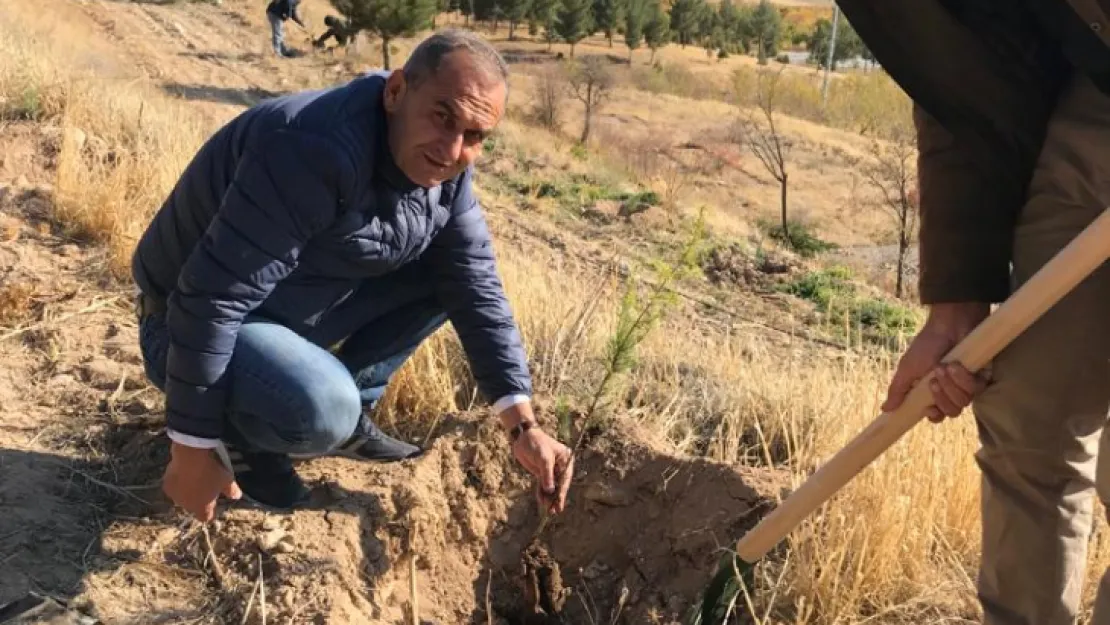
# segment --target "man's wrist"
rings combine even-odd
[[[527,396],[509,396],[495,403],[495,410],[500,407],[497,411],[498,417],[505,431],[509,432],[523,424],[528,424],[523,427],[533,427],[537,424],[530,400]]]

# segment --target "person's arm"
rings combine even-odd
[[[920,269],[919,292],[922,303],[926,305],[971,302],[990,304],[1003,301],[1009,294],[1009,267],[1016,216],[1019,209],[1020,199],[999,191],[1015,185],[980,158],[981,152],[968,145],[966,138],[956,137],[920,107],[914,105],[914,119],[918,141],[918,169]]]
[[[263,302],[279,282],[296,269],[298,258],[308,241],[334,218],[348,175],[348,165],[328,142],[312,135],[284,130],[276,132],[254,151],[244,154],[232,183],[213,222],[184,265],[174,292],[169,297],[167,318],[170,340],[167,368],[166,403],[167,426],[180,444],[201,447],[223,434],[227,387],[226,372],[242,320]]]
[[[532,383],[522,339],[498,274],[488,227],[470,185],[472,172],[468,170],[459,181],[451,219],[425,252],[424,259],[434,281],[437,294],[464,348],[474,376],[483,394],[494,401],[493,405],[504,430],[513,436],[512,447],[514,457],[536,480],[536,494],[539,505],[554,513],[563,512],[574,468],[574,461],[570,449],[543,431],[536,423],[531,404]]]
[[[300,4],[298,0],[291,0],[291,16],[293,20],[297,23],[303,28],[307,29],[302,19],[300,11]]]
[[[470,175],[467,171],[459,181],[451,219],[426,250],[423,260],[433,276],[437,295],[459,337],[480,389],[493,405],[498,414],[531,399],[532,383],[522,339],[498,274],[490,234],[482,212],[470,187]]]

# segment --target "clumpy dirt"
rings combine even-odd
[[[568,510],[550,521],[543,544],[530,542],[539,518],[530,485],[511,461],[505,439],[488,416],[469,414],[450,417],[424,457],[398,465],[366,465],[343,459],[320,459],[303,463],[299,469],[315,488],[310,508],[278,516],[235,503],[223,516],[213,536],[215,557],[223,561],[225,584],[244,595],[261,576],[265,581],[270,613],[277,622],[407,623],[412,602],[409,561],[415,558],[418,617],[428,623],[501,623],[505,625],[606,622],[633,623],[674,623],[703,585],[721,548],[752,523],[767,501],[735,469],[714,463],[668,456],[630,440],[610,441],[581,455]]]
[[[772,291],[775,285],[787,279],[801,267],[801,263],[788,253],[772,249],[768,249],[759,254],[752,254],[736,243],[714,247],[706,254],[701,263],[703,272],[713,284],[735,285],[758,291]]]
[[[562,613],[565,603],[568,590],[562,583],[561,569],[559,563],[537,537],[526,547],[522,556],[523,578],[525,602],[522,608],[522,614],[525,620],[542,622],[552,620],[554,616]]]

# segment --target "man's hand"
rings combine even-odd
[[[536,495],[540,507],[550,513],[561,513],[565,508],[566,500],[573,474],[573,457],[569,448],[541,430],[535,423],[535,418],[530,403],[524,402],[509,407],[499,415],[504,429],[509,430],[523,422],[532,423],[532,427],[524,431],[512,444],[513,455],[522,466],[536,478]]]
[[[975,376],[957,362],[938,366],[942,358],[983,320],[989,315],[989,304],[976,302],[963,303],[937,304],[932,307],[927,321],[900,361],[882,409],[887,412],[897,409],[915,383],[935,368],[935,380],[930,384],[935,404],[929,407],[927,417],[934,423],[942,421],[945,415],[952,417],[958,416],[977,394],[985,388],[987,382],[984,375]]]
[[[166,468],[163,478],[163,490],[170,499],[204,523],[214,519],[216,500],[221,493],[232,499],[240,499],[241,491],[231,475],[211,450],[194,448],[173,442],[171,449],[171,458]]]
[[[567,496],[573,474],[573,459],[570,449],[538,428],[534,427],[523,433],[513,444],[513,453],[518,462],[537,479],[537,500],[539,505],[550,513],[556,514],[564,511]]]

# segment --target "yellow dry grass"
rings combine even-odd
[[[977,439],[969,416],[937,427],[920,426],[791,536],[786,554],[765,567],[769,578],[756,603],[775,614],[764,621],[797,623],[938,622],[974,616],[974,570],[978,549],[978,473],[972,461]],[[643,430],[677,454],[699,454],[742,465],[785,467],[803,476],[875,417],[892,363],[859,354],[822,354],[800,341],[783,344],[752,336],[705,331],[692,310],[679,310],[643,346],[640,365],[628,381],[628,406],[620,419]],[[37,93],[38,118],[82,130],[87,136],[81,150],[70,132],[59,158],[57,188],[59,217],[110,247],[116,272],[123,272],[134,240],[202,139],[205,124],[182,105],[142,86],[115,79],[79,78],[75,51],[94,44],[80,28],[59,30],[68,23],[8,9],[0,26],[0,93],[7,107],[29,93]],[[557,254],[506,245],[500,248],[501,269],[533,361],[539,391],[581,397],[593,379],[615,316],[615,296],[593,270],[579,267]],[[440,332],[407,363],[387,396],[388,414],[408,431],[431,432],[440,413],[468,407],[474,392],[459,346],[452,333]],[[686,131],[699,118],[728,118],[726,106],[622,90],[607,114],[648,119],[648,134]],[[859,150],[855,139],[797,120],[785,122],[789,132],[808,144]],[[1089,560],[1092,573],[1110,564],[1110,549],[1100,534]],[[517,126],[515,150],[536,149],[529,130]],[[1087,581],[1088,605],[1095,576]],[[800,168],[799,178],[819,174]],[[831,193],[822,183],[812,193]],[[572,323],[582,314],[589,323]]]

